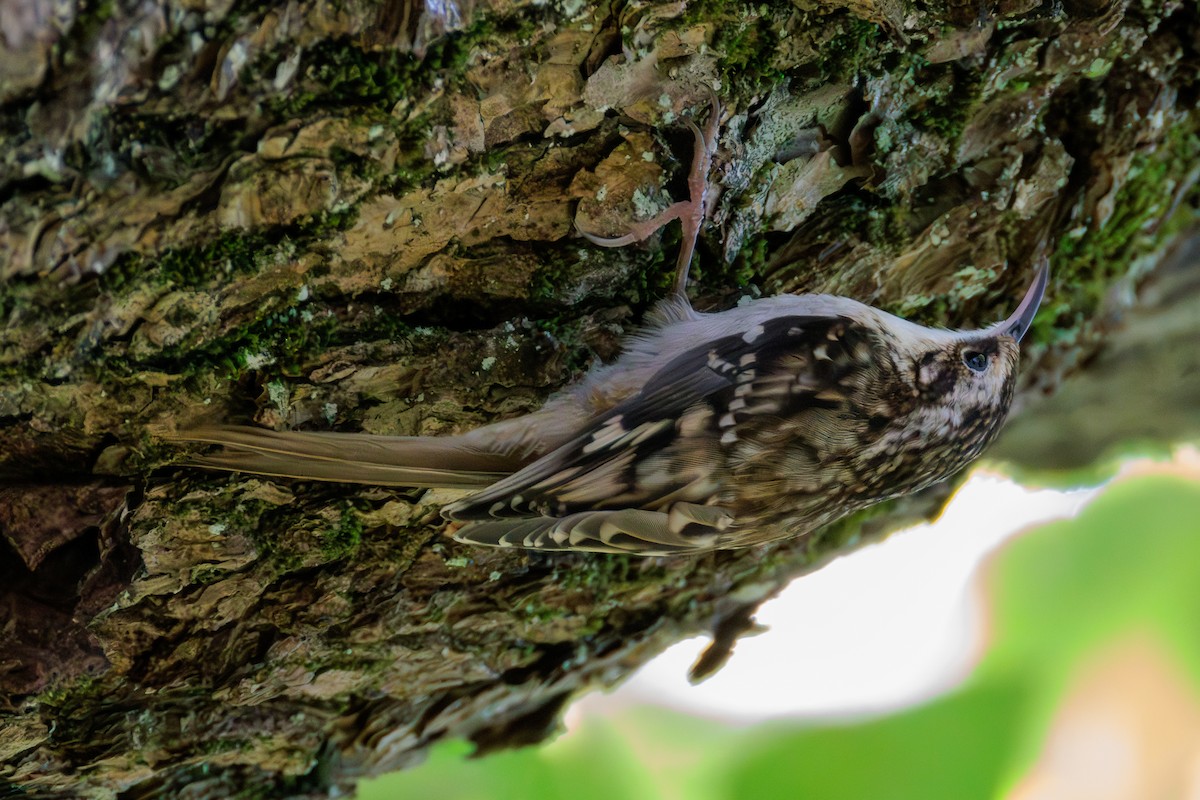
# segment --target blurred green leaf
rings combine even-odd
[[[559,738],[551,747],[529,748],[497,753],[480,760],[465,759],[473,748],[464,742],[451,742],[434,748],[429,761],[419,768],[361,782],[358,788],[360,800],[399,800],[403,798],[450,800],[610,800],[616,798],[654,798],[653,782],[648,771],[633,754],[624,738],[607,724],[588,724],[571,736]]]
[[[1073,669],[1080,655],[1132,628],[1149,629],[1164,636],[1188,657],[1194,676],[1200,681],[1200,672],[1195,668],[1200,638],[1196,623],[1200,616],[1200,581],[1196,580],[1200,559],[1200,484],[1178,477],[1161,475],[1114,483],[1075,519],[1052,523],[1007,545],[999,561],[990,590],[994,643],[979,670],[981,677],[1003,672],[1039,672],[1051,679]]]
[[[730,770],[725,797],[741,800],[763,800],[767,798],[812,798],[822,800],[966,800],[991,797],[1006,776],[1015,732],[1024,717],[1024,695],[1019,686],[990,685],[975,687],[902,714],[854,725],[816,727],[797,732],[776,724],[760,730],[748,744],[753,753]]]
[[[1014,781],[1025,772],[1041,748],[1051,717],[1085,659],[1110,643],[1134,633],[1147,633],[1167,649],[1200,686],[1200,579],[1200,483],[1173,475],[1157,475],[1114,482],[1074,519],[1052,523],[1009,543],[997,558],[988,580],[992,644],[972,680],[979,685],[1021,676],[1036,696],[1029,704],[1030,715],[1023,726],[1010,780]]]

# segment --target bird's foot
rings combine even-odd
[[[676,277],[673,290],[675,294],[686,299],[686,290],[690,263],[700,231],[707,213],[708,175],[716,148],[720,117],[720,106],[715,94],[711,94],[711,113],[703,131],[692,122],[687,123],[695,136],[693,159],[688,180],[690,199],[673,204],[653,218],[634,224],[626,234],[618,237],[600,237],[579,229],[580,234],[596,245],[607,247],[618,247],[644,240],[670,222],[677,219],[681,222],[683,236],[676,266]]]

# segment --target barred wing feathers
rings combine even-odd
[[[837,385],[860,359],[832,358],[828,351],[853,352],[864,338],[850,319],[830,316],[786,316],[767,320],[753,329],[696,346],[673,359],[635,395],[595,420],[575,438],[512,475],[444,509],[448,518],[467,523],[453,535],[462,542],[544,549],[665,554],[708,549],[737,525],[737,498],[726,480],[741,432],[761,428],[764,420],[782,420],[812,408],[829,408],[846,400]]]

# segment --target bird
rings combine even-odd
[[[705,131],[688,121],[695,140],[688,198],[620,237],[607,239],[579,231],[598,246],[621,246],[644,238],[676,218],[684,228],[673,289],[653,310],[613,363],[597,367],[537,411],[454,436],[407,437],[331,432],[280,432],[245,426],[212,426],[174,432],[176,442],[220,446],[217,452],[192,458],[191,466],[288,478],[394,486],[467,489],[472,493],[443,507],[450,535],[461,543],[532,550],[670,556],[743,548],[809,535],[827,524],[882,501],[916,492],[948,478],[975,460],[999,432],[1014,397],[1022,338],[1029,330],[1047,286],[1049,266],[1043,247],[1033,281],[1011,317],[982,330],[960,331],[924,327],[853,299],[825,294],[787,294],[757,299],[727,310],[701,314],[691,307],[686,291],[692,252],[708,211],[708,174],[717,143],[721,107],[714,98]]]

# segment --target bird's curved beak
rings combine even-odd
[[[1029,329],[1037,312],[1048,282],[1049,266],[1049,261],[1047,256],[1043,254],[1040,258],[1038,269],[1033,282],[1019,305],[1012,315],[998,326],[1002,333],[1009,335],[1019,342]]]

